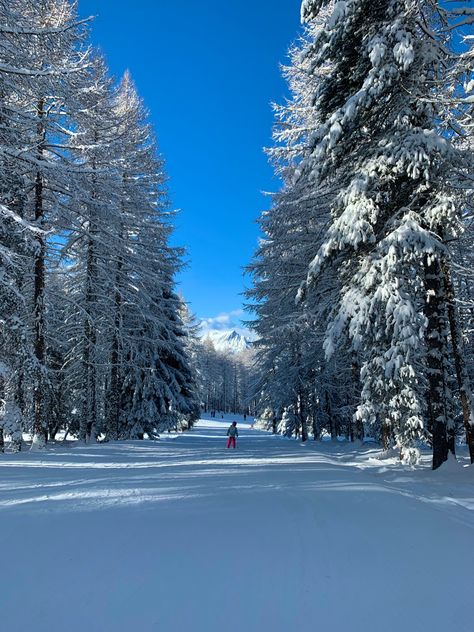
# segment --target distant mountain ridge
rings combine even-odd
[[[241,353],[251,348],[252,343],[251,339],[241,334],[234,330],[210,330],[203,336],[203,340],[210,340],[216,350],[222,352]]]

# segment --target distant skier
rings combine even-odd
[[[227,444],[227,448],[228,450],[232,444],[233,449],[237,448],[236,447],[236,437],[238,437],[237,421],[233,421],[231,425],[229,427],[227,433],[228,439]]]

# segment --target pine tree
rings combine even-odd
[[[444,287],[448,304],[448,316],[457,385],[461,404],[463,422],[471,463],[474,463],[474,401],[471,384],[474,378],[473,365],[469,345],[472,329],[472,319],[470,307],[472,300],[472,270],[473,264],[471,252],[474,239],[472,228],[472,179],[473,165],[472,140],[474,128],[474,111],[472,107],[474,83],[471,78],[474,67],[474,48],[472,44],[461,54],[457,64],[452,68],[448,81],[457,90],[451,90],[445,98],[447,109],[453,113],[451,129],[455,131],[454,139],[462,155],[462,163],[455,166],[449,177],[449,181],[459,200],[459,205],[464,206],[463,223],[463,233],[452,250],[450,259],[445,258],[443,262],[443,273]],[[468,9],[448,6],[449,10],[446,21],[453,32],[459,27],[463,29],[474,22],[474,17]],[[472,38],[466,38],[470,43]]]
[[[284,182],[283,190],[273,196],[271,209],[262,216],[260,224],[264,235],[249,271],[253,274],[254,288],[246,295],[255,302],[248,307],[257,314],[257,319],[252,325],[258,340],[257,345],[261,379],[256,386],[262,408],[269,405],[279,419],[285,407],[292,406],[297,412],[304,441],[308,421],[315,436],[319,436],[321,429],[316,430],[316,419],[321,419],[320,408],[334,396],[329,394],[333,364],[325,362],[322,346],[325,319],[338,289],[338,280],[335,274],[327,274],[322,300],[315,301],[310,307],[295,304],[295,297],[307,269],[307,263],[322,239],[323,229],[329,218],[330,203],[334,195],[334,185],[331,181],[316,190],[305,175],[312,158],[313,138],[320,125],[318,110],[314,106],[314,96],[320,81],[328,74],[329,65],[315,70],[312,58],[308,53],[320,26],[320,20],[308,27],[300,43],[290,51],[290,65],[283,70],[291,92],[291,99],[283,106],[275,106],[277,124],[274,132],[275,146],[269,152],[277,173]],[[346,419],[349,407],[344,402]]]
[[[437,119],[445,113],[432,100],[432,88],[448,61],[448,52],[440,37],[432,37],[421,25],[429,24],[436,29],[437,3],[388,0],[369,2],[362,0],[337,5],[309,50],[315,67],[332,66],[314,95],[322,123],[313,138],[313,152],[305,173],[316,189],[336,179],[339,191],[332,205],[332,221],[309,269],[308,279],[302,293],[316,291],[326,264],[337,261],[342,285],[339,302],[331,318],[325,348],[329,355],[339,346],[342,335],[347,333],[361,364],[362,400],[357,413],[360,419],[380,427],[386,425],[406,460],[416,458],[415,441],[429,430],[433,438],[433,467],[437,467],[446,459],[452,419],[450,412],[448,337],[441,271],[447,240],[459,234],[460,212],[444,178],[448,166],[459,160],[455,147],[443,134]],[[306,20],[315,19],[321,8],[322,2],[304,2],[302,14]],[[423,423],[426,410],[428,424]]]

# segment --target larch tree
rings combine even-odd
[[[88,51],[82,49],[83,27],[77,20],[74,5],[64,0],[43,0],[37,3],[26,0],[16,0],[9,6],[16,16],[14,26],[7,35],[21,52],[21,66],[9,93],[10,114],[16,129],[16,146],[9,147],[9,154],[16,164],[15,172],[21,174],[24,199],[22,216],[34,226],[34,253],[29,265],[24,270],[24,289],[31,312],[30,317],[34,362],[32,382],[33,428],[33,447],[42,448],[47,440],[46,393],[48,388],[46,346],[46,316],[45,291],[48,261],[54,247],[54,234],[59,232],[63,201],[71,192],[71,177],[74,171],[69,162],[65,148],[68,124],[73,108],[73,94],[81,80],[81,74],[87,63]]]
[[[88,442],[104,429],[102,421],[104,405],[103,396],[107,374],[108,359],[113,325],[107,315],[113,308],[116,289],[114,274],[110,267],[118,251],[125,249],[115,230],[120,223],[120,198],[123,180],[117,166],[122,160],[122,121],[114,110],[114,87],[104,60],[96,53],[90,64],[87,87],[79,96],[80,107],[76,117],[76,129],[70,140],[70,152],[82,169],[80,176],[80,193],[71,201],[70,212],[71,220],[62,251],[62,261],[68,265],[66,279],[68,306],[63,331],[69,341],[65,370],[70,387],[75,393],[77,415],[75,421],[81,440]]]
[[[3,134],[1,151],[4,173],[2,196],[14,225],[21,228],[18,244],[20,248],[16,276],[17,299],[22,305],[21,321],[31,333],[22,335],[31,363],[21,362],[16,381],[16,398],[22,414],[29,417],[28,391],[32,391],[34,447],[42,447],[46,440],[45,392],[47,383],[45,328],[45,289],[46,263],[55,223],[53,218],[59,205],[59,197],[64,193],[66,180],[64,173],[66,162],[62,148],[63,128],[67,115],[67,98],[72,90],[73,76],[83,67],[87,53],[80,50],[81,28],[75,21],[74,7],[66,2],[30,2],[26,0],[15,0],[0,5],[2,21],[0,36],[2,55],[1,74],[2,124]],[[28,232],[28,245],[25,249],[25,238]]]
[[[169,245],[173,214],[169,210],[163,161],[158,154],[146,113],[128,74],[117,87],[109,76],[104,60],[89,49],[85,40],[87,20],[77,19],[76,3],[65,0],[0,0],[0,450],[7,434],[13,447],[21,447],[22,429],[33,435],[32,448],[41,448],[61,430],[89,441],[101,434],[109,438],[129,438],[169,428],[184,418],[183,428],[192,424],[199,412],[199,402],[187,345],[187,331],[179,316],[180,302],[174,291],[174,276],[181,264],[182,251]]]
[[[121,135],[121,148],[115,164],[120,180],[118,211],[113,223],[114,256],[111,262],[113,295],[110,312],[110,328],[111,334],[108,389],[107,432],[110,437],[141,436],[176,426],[181,413],[196,418],[196,405],[192,391],[192,373],[184,346],[185,333],[179,315],[179,299],[173,290],[174,276],[180,265],[181,250],[169,246],[172,214],[169,210],[163,159],[157,153],[156,143],[147,120],[147,114],[128,73],[126,73],[117,90],[114,100],[114,109]]]

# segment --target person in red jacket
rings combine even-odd
[[[228,438],[227,445],[227,449],[231,447],[231,444],[234,449],[236,448],[236,437],[238,437],[237,422],[235,421],[234,420],[228,429],[227,434]]]

